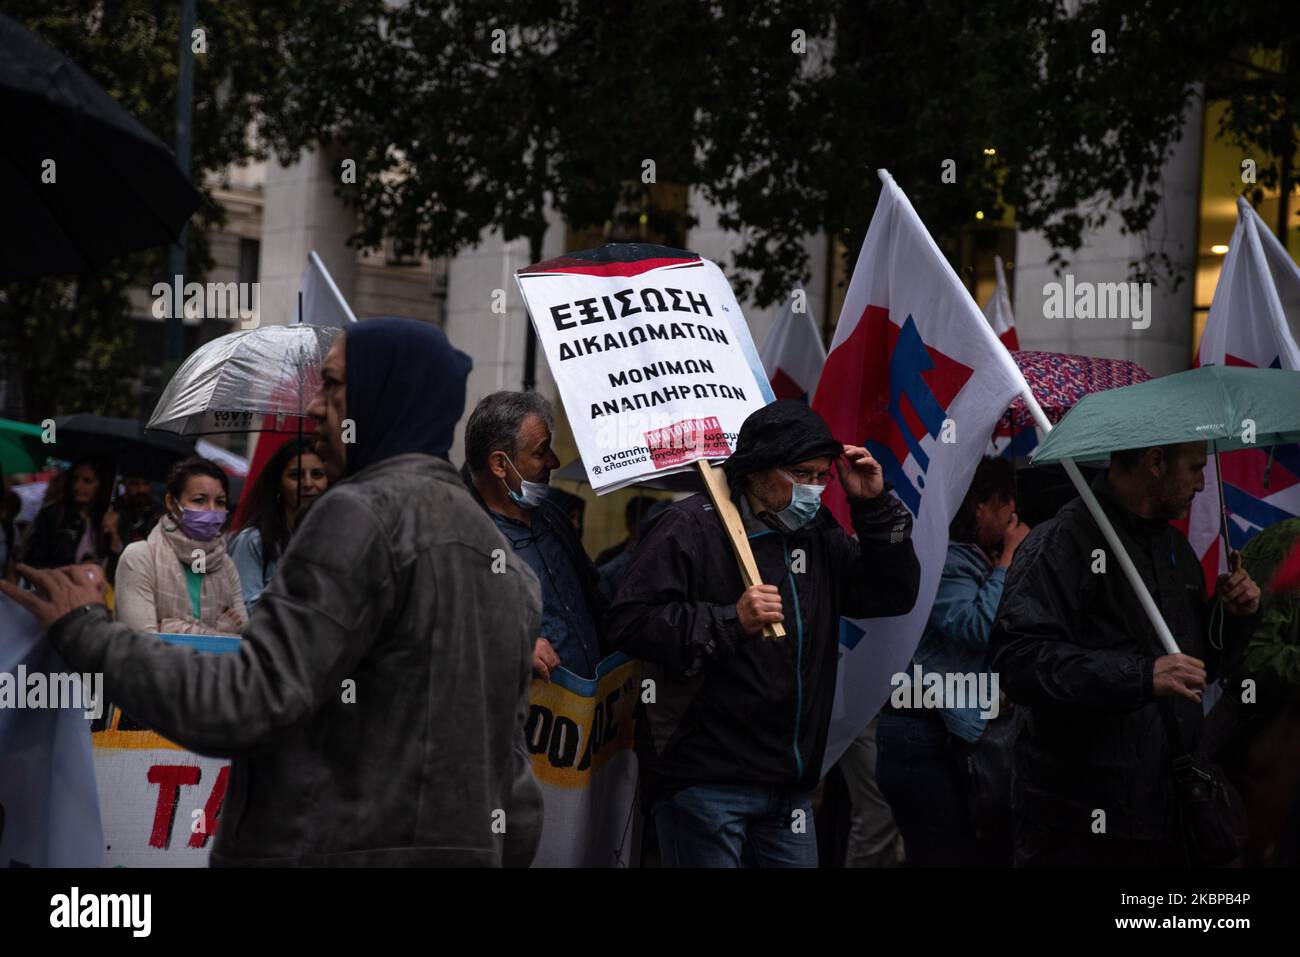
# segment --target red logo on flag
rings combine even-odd
[[[938,437],[949,406],[971,376],[974,370],[923,342],[910,315],[901,327],[890,320],[888,309],[869,305],[851,335],[830,353],[813,405],[841,441],[864,445],[881,464],[887,479],[894,485],[896,494],[915,515],[919,515],[929,457],[920,445],[924,436]],[[835,487],[827,495],[826,503],[847,526],[847,509],[841,488]],[[903,467],[910,457],[915,460],[920,474],[914,484]]]

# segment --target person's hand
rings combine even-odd
[[[24,564],[18,564],[15,569],[36,587],[35,592],[25,590],[12,583],[0,579],[0,591],[30,612],[46,630],[63,615],[85,605],[102,604],[106,584],[102,570],[97,564],[85,563],[52,569],[36,569]]]
[[[551,671],[560,666],[561,660],[549,642],[544,637],[539,637],[536,642],[533,655],[533,668],[536,675],[549,683]]]
[[[243,618],[233,608],[227,608],[222,611],[217,620],[217,626],[223,633],[237,635],[241,634],[245,623]]]
[[[1155,660],[1154,673],[1154,692],[1157,697],[1179,695],[1199,703],[1206,684],[1206,670],[1202,660],[1183,654],[1161,656]]]
[[[884,489],[883,469],[864,447],[846,445],[842,456],[835,460],[836,471],[847,496],[853,498],[871,499],[882,493]]]
[[[1259,588],[1243,567],[1240,552],[1233,549],[1229,555],[1229,574],[1218,576],[1215,593],[1227,613],[1236,617],[1245,617],[1258,611],[1261,593]]]
[[[120,553],[123,549],[123,544],[120,535],[120,515],[116,510],[110,509],[105,513],[102,523],[102,531],[109,538],[111,550],[115,553]]]
[[[1003,535],[1002,548],[999,558],[998,565],[1006,568],[1010,566],[1015,552],[1031,530],[1030,526],[1020,521],[1017,514],[1013,513],[1007,528]]]
[[[778,587],[770,584],[757,584],[745,590],[736,606],[737,616],[741,629],[746,635],[753,636],[760,634],[766,624],[783,621],[781,596]]]

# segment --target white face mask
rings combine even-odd
[[[790,504],[776,516],[790,532],[798,530],[815,516],[820,508],[822,495],[825,490],[824,486],[798,483],[793,476],[783,470],[777,471],[792,484],[792,496]]]
[[[508,496],[522,508],[534,509],[540,506],[549,493],[549,485],[541,483],[532,482],[524,479],[507,455],[506,460],[519,478],[521,485],[521,492],[517,493],[507,485]]]

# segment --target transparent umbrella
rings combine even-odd
[[[262,431],[263,416],[272,415],[302,419],[320,384],[320,368],[327,352],[340,329],[302,324],[291,326],[271,325],[225,335],[197,349],[169,381],[146,427],[185,435]]]

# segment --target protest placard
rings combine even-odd
[[[741,310],[723,273],[715,264],[689,251],[639,244],[616,244],[568,255],[521,269],[515,276],[554,376],[592,488],[602,494],[650,477],[686,470],[696,461],[724,459],[731,454],[740,425],[749,414],[774,398]]]

